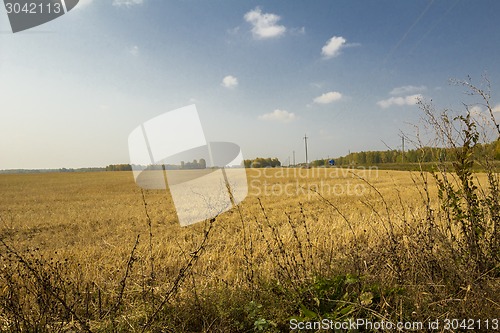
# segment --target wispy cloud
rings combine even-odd
[[[259,119],[269,121],[277,121],[285,123],[288,123],[298,118],[296,116],[294,113],[289,112],[285,110],[275,109],[273,112],[265,114],[258,116]]]
[[[475,105],[471,107],[470,106],[469,111],[472,116],[477,116],[482,115],[483,110],[482,109],[480,106],[476,105]]]
[[[417,104],[419,100],[423,97],[421,94],[414,94],[414,95],[395,97],[391,97],[387,99],[376,102],[378,103],[376,104],[383,108],[387,108],[395,105],[398,106],[402,106],[409,105],[407,106],[415,105]]]
[[[310,86],[316,88],[320,89],[321,88],[324,86],[324,82],[313,82],[309,83]]]
[[[491,120],[491,116],[486,108],[484,110],[481,106],[477,105],[473,105],[468,108],[468,110],[470,114],[479,125],[485,129],[492,125]],[[495,113],[500,112],[500,104],[492,108],[492,111]],[[494,117],[499,116],[494,114]]]
[[[122,7],[120,6],[130,7],[136,5],[142,5],[144,2],[144,0],[113,0],[113,6],[115,6]]]
[[[338,92],[335,91],[331,91],[323,94],[322,95],[315,98],[314,98],[313,102],[317,104],[328,104],[341,99],[342,98],[342,94]]]
[[[275,14],[267,13],[263,13],[259,7],[256,8],[248,12],[244,15],[244,19],[252,25],[252,29],[251,30],[254,38],[259,39],[265,39],[279,37],[283,35],[286,31],[286,27],[282,25],[277,24],[281,17]]]
[[[293,35],[304,35],[306,34],[306,30],[304,26],[303,27],[297,28],[291,28],[290,30],[290,34]]]
[[[228,75],[224,77],[221,84],[223,87],[231,89],[237,87],[238,85],[238,79],[235,77],[231,75]]]
[[[404,95],[413,94],[425,91],[428,89],[425,85],[418,86],[408,85],[407,86],[403,86],[394,88],[390,93],[390,95],[396,96],[400,95]]]
[[[240,29],[239,25],[238,27],[237,25],[236,27],[228,29],[227,28],[227,33],[230,35],[237,35],[239,33]]]
[[[129,51],[130,54],[136,57],[139,55],[140,51],[138,46],[136,45],[135,45],[131,47]]]

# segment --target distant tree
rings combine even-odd
[[[202,158],[199,161],[198,165],[200,169],[206,169],[206,160]]]
[[[114,164],[112,165],[108,165],[105,170],[108,171],[132,171],[132,166],[129,164]]]
[[[199,161],[195,159],[194,158],[193,162],[187,162],[181,161],[180,169],[205,169],[206,167],[206,160],[202,158]]]
[[[276,158],[261,158],[259,157],[252,160],[251,159],[245,160],[244,159],[243,165],[247,168],[258,168],[275,167],[279,167],[281,166],[281,162]]]
[[[497,140],[493,145],[494,149],[494,158],[498,160],[500,160],[500,141]]]
[[[281,162],[276,158],[273,158],[270,163],[272,167],[277,167],[281,166]]]

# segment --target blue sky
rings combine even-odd
[[[394,148],[400,145],[399,132],[413,132],[411,124],[418,124],[421,114],[414,102],[420,97],[433,100],[439,107],[461,107],[461,101],[468,101],[461,88],[449,84],[449,78],[464,79],[470,74],[478,83],[485,72],[492,83],[493,103],[499,111],[500,69],[498,58],[500,51],[500,2],[455,0],[440,1],[215,1],[112,0],[81,0],[77,7],[60,18],[35,28],[14,34],[10,30],[5,8],[0,9],[0,169],[103,166],[115,163],[128,163],[127,139],[130,132],[141,123],[165,112],[195,103],[208,141],[230,141],[240,145],[245,158],[278,157],[285,165],[295,150],[297,163],[304,161],[304,133],[309,136],[309,160],[344,155],[351,151],[386,149],[386,144]]]

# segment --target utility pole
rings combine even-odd
[[[404,136],[401,136],[402,140],[402,161],[404,164],[404,157],[405,151],[404,142],[405,144]]]
[[[293,164],[294,168],[296,164],[295,161],[295,151],[293,151]]]
[[[308,167],[309,166],[308,161],[308,152],[307,148],[308,150],[307,140],[308,138],[306,134],[305,134],[304,138],[305,142],[305,151],[306,163],[306,167]]]

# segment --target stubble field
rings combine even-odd
[[[278,169],[247,169],[249,195],[239,206],[211,220],[186,227],[179,227],[172,199],[167,191],[139,189],[130,172],[62,173],[0,175],[0,265],[0,331],[91,331],[218,332],[289,331],[291,319],[313,322],[326,318],[340,322],[358,318],[368,318],[374,321],[427,321],[439,318],[489,318],[500,312],[498,278],[479,279],[465,271],[463,260],[454,256],[455,247],[446,238],[448,225],[439,225],[439,209],[434,181],[428,174],[370,169]]]

